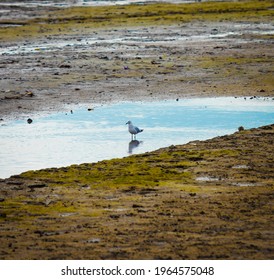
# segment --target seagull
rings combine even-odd
[[[133,140],[133,136],[134,134],[134,139],[136,139],[136,134],[137,134],[143,131],[143,129],[139,129],[138,127],[134,126],[132,122],[130,121],[129,121],[125,124],[128,124],[128,130],[130,134],[131,132],[132,138]]]

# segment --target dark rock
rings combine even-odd
[[[28,118],[27,121],[30,125],[33,121],[32,119]]]
[[[143,206],[142,205],[134,204],[131,206],[134,208],[143,208]]]
[[[71,65],[67,64],[64,64],[60,65],[60,68],[71,68]]]
[[[39,183],[35,184],[29,185],[28,186],[30,189],[41,188],[47,187],[47,184],[43,183]]]
[[[110,218],[115,219],[119,219],[120,215],[110,215]]]
[[[18,185],[18,186],[23,184],[23,182],[21,181],[7,181],[6,183],[9,185]]]
[[[211,34],[214,35],[218,34],[218,29],[215,28],[211,30]]]

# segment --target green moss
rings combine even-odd
[[[269,229],[272,225],[273,211],[270,206],[273,199],[273,143],[274,125],[258,128],[204,141],[198,141],[178,146],[173,146],[148,153],[90,164],[73,165],[69,167],[57,168],[28,172],[16,177],[21,187],[16,189],[12,188],[15,177],[3,181],[7,182],[2,189],[0,208],[1,218],[1,251],[3,259],[77,259],[81,258],[100,259],[127,258],[138,259],[146,257],[148,259],[170,256],[174,259],[183,258],[235,259],[240,256],[249,259],[269,259],[273,256],[264,248],[269,248]],[[32,179],[36,182],[44,181],[45,187],[31,189]],[[203,176],[217,180],[194,180]],[[257,244],[255,249],[250,252],[250,244]],[[192,242],[189,250],[184,247],[186,243]],[[129,184],[130,177],[135,184]],[[87,187],[83,182],[90,182]],[[109,253],[114,249],[115,255]],[[116,182],[119,177],[122,182]]]
[[[1,204],[1,212],[5,213],[6,216],[5,219],[12,220],[24,219],[29,216],[50,215],[54,214],[67,213],[75,212],[76,210],[74,206],[70,205],[66,205],[66,203],[59,201],[52,203],[49,205],[44,204],[42,200],[41,201],[37,200],[31,200],[31,203],[28,202],[26,197],[18,197],[14,199],[9,199],[2,203]]]
[[[26,172],[21,175],[26,178],[33,178],[47,181],[54,186],[58,186],[77,188],[82,185],[88,185],[92,190],[101,189],[122,189],[127,186],[148,187],[153,187],[162,186],[171,182],[183,184],[189,184],[193,183],[193,177],[191,169],[197,165],[197,162],[201,162],[212,159],[237,156],[238,152],[234,150],[230,150],[212,149],[214,150],[186,151],[178,151],[170,152],[165,150],[155,154],[145,155],[147,154],[133,156],[122,159],[115,159],[92,164],[73,165],[69,167],[57,169],[47,169],[33,172],[33,171]]]
[[[0,39],[5,40],[37,36],[41,36],[64,33],[89,32],[88,29],[109,28],[117,27],[134,26],[163,25],[178,24],[195,20],[204,21],[222,21],[226,20],[231,21],[255,21],[272,20],[274,14],[272,1],[267,0],[263,1],[250,1],[228,2],[212,2],[184,4],[170,4],[166,3],[160,4],[136,5],[117,6],[103,7],[76,7],[59,10],[51,13],[46,17],[31,20],[22,22],[23,26],[15,27],[5,27],[0,28]]]

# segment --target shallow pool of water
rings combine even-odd
[[[57,167],[86,162],[94,162],[105,159],[110,159],[153,150],[171,145],[183,144],[193,140],[202,140],[235,132],[240,125],[247,129],[264,125],[274,123],[274,100],[269,98],[251,98],[217,98],[187,99],[146,103],[138,102],[131,103],[127,102],[102,106],[97,105],[90,111],[87,107],[43,117],[32,118],[33,122],[29,124],[26,119],[7,123],[0,123],[0,178],[4,178],[24,171],[49,167]],[[136,125],[145,130],[138,135],[136,141],[131,141],[131,136],[128,132],[125,124],[129,119]]]

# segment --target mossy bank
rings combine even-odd
[[[274,124],[260,128],[243,131],[205,141],[196,141],[180,146],[173,146],[144,154],[90,164],[74,165],[62,168],[53,168],[37,171],[31,171],[0,181],[0,208],[1,238],[0,259],[274,259],[273,236],[273,198],[274,194],[273,155]]]

